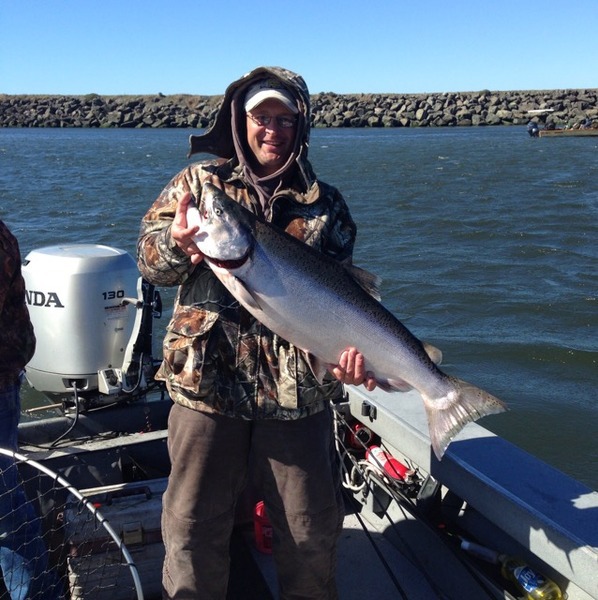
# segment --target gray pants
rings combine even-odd
[[[342,527],[343,513],[338,474],[334,459],[333,432],[330,409],[300,420],[289,421],[269,420],[249,421],[199,412],[174,404],[169,417],[169,447],[172,469],[163,503],[162,527],[166,550],[163,577],[164,599],[225,600],[229,568],[229,544],[234,521],[236,503],[246,483],[250,458],[256,485],[262,494],[273,529],[273,555],[277,570],[281,600],[332,600],[337,598],[335,577],[336,565],[336,543]]]

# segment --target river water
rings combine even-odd
[[[319,129],[312,132],[310,156],[319,177],[337,186],[346,197],[358,226],[355,263],[383,277],[382,300],[416,335],[442,349],[444,370],[485,388],[509,404],[510,412],[484,419],[481,424],[598,490],[598,138],[530,139],[523,127],[493,128],[401,129]],[[33,249],[57,243],[104,243],[134,253],[139,222],[145,211],[173,175],[187,164],[187,130],[152,130],[0,129],[0,216],[19,238],[23,257]],[[169,315],[173,290],[162,290],[166,312],[155,330],[158,345]],[[25,405],[39,402],[35,392],[25,388],[23,395]]]

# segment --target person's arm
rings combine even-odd
[[[6,301],[10,294],[10,289],[12,285],[16,270],[16,267],[20,260],[18,253],[18,245],[15,238],[10,232],[4,223],[0,220],[0,267],[1,271],[0,278],[0,315],[3,312]]]

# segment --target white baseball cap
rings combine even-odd
[[[296,101],[290,92],[275,78],[261,80],[249,87],[245,97],[245,111],[248,112],[267,99],[274,99],[280,102],[294,114],[299,112]]]

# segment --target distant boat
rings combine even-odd
[[[530,137],[569,137],[598,136],[598,128],[593,124],[591,119],[587,118],[583,124],[575,128],[554,128],[550,129],[545,127],[541,129],[539,124],[535,121],[528,122],[527,130]],[[543,108],[545,109],[535,109],[526,111],[531,115],[542,115],[554,112],[554,109]]]
[[[584,129],[581,128],[577,129],[543,129],[539,130],[539,137],[569,137],[598,136],[598,129],[594,128],[588,128]]]

